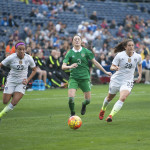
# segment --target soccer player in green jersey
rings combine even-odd
[[[73,48],[70,50],[68,52],[65,57],[63,61],[62,69],[64,70],[68,69],[72,69],[71,70],[68,87],[69,105],[70,110],[71,112],[71,116],[75,115],[74,103],[74,99],[76,91],[78,87],[84,92],[84,95],[85,99],[82,104],[81,114],[84,115],[86,111],[86,104],[87,106],[90,102],[91,96],[91,92],[90,75],[88,63],[88,60],[91,60],[94,65],[102,71],[109,76],[113,75],[110,73],[112,72],[108,72],[95,60],[94,55],[91,51],[81,46],[82,40],[80,36],[76,35],[73,38]],[[69,61],[69,67],[67,64]]]

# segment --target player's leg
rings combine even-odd
[[[10,100],[12,96],[12,94],[10,94],[4,93],[3,96],[3,104],[8,104],[8,103]],[[0,118],[10,110],[10,105],[8,105],[5,107],[4,108],[0,113]]]
[[[81,115],[84,115],[86,111],[86,107],[89,103],[90,105],[91,93],[91,86],[90,79],[85,79],[87,80],[79,80],[78,83],[79,81],[79,86],[84,93],[84,101],[82,103]]]
[[[99,118],[101,121],[104,117],[105,112],[107,107],[109,103],[116,95],[117,94],[111,94],[109,93],[107,97],[106,96],[103,102],[103,104],[101,110],[99,114]]]
[[[81,115],[84,115],[86,111],[86,107],[89,103],[90,104],[91,95],[91,91],[87,92],[84,92],[84,95],[85,99],[82,103]]]
[[[122,107],[124,103],[124,102],[130,93],[132,89],[133,85],[132,86],[122,85],[120,89],[120,95],[119,99],[114,105],[112,110],[110,114],[107,118],[106,120],[107,122],[111,122],[112,121],[112,117],[117,113],[119,112]]]
[[[104,117],[105,112],[108,105],[111,100],[115,97],[117,92],[118,92],[120,87],[115,85],[115,83],[111,82],[110,81],[109,88],[109,93],[107,97],[106,96],[103,102],[103,104],[101,110],[99,114],[99,118],[101,121]]]
[[[9,104],[8,103],[10,100],[15,90],[16,85],[15,85],[11,83],[6,82],[6,84],[4,88],[3,95],[3,104],[8,104],[6,107],[4,107],[4,108],[0,113],[0,118],[9,111],[11,106]]]
[[[78,82],[74,79],[71,78],[70,80],[69,78],[68,91],[69,103],[68,101],[70,112],[71,112],[71,116],[75,115],[75,106],[74,99],[76,92],[76,91],[78,87]]]
[[[71,112],[71,116],[75,115],[75,106],[74,99],[76,91],[76,89],[69,89],[68,91],[69,103],[68,101],[70,112]]]
[[[123,105],[125,100],[130,93],[128,90],[124,90],[120,92],[120,95],[119,99],[115,104],[110,114],[112,117],[121,109]]]

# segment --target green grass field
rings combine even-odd
[[[150,146],[150,86],[142,84],[136,84],[133,89],[131,95],[127,99],[123,107],[119,113],[114,117],[112,123],[107,123],[105,120],[111,110],[113,105],[116,101],[119,95],[117,95],[115,99],[108,106],[104,120],[99,120],[98,115],[104,98],[107,94],[108,89],[108,85],[101,85],[92,87],[92,100],[90,105],[88,105],[86,114],[83,116],[80,115],[81,104],[83,100],[83,93],[79,89],[76,94],[75,103],[76,115],[80,116],[83,122],[81,127],[77,130],[73,130],[69,128],[67,122],[70,114],[68,106],[67,89],[54,89],[43,91],[38,91],[26,92],[26,94],[14,110],[9,113],[1,120],[0,125],[0,150],[148,150]],[[0,111],[4,106],[2,103],[2,91],[0,94]]]

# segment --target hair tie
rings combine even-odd
[[[25,43],[21,42],[20,42],[16,45],[16,49],[19,45],[24,45],[25,47]]]

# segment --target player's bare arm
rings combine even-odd
[[[110,68],[110,70],[114,71],[118,71],[119,69],[119,67],[113,64],[112,64]]]
[[[33,69],[32,67],[32,72],[30,76],[26,79],[24,79],[22,83],[26,85],[28,84],[28,83],[33,77],[36,73],[36,67],[34,67]]]
[[[102,71],[109,76],[113,75],[112,74],[111,72],[107,72],[95,59],[95,58],[91,60],[94,65]]]
[[[142,73],[142,64],[139,64],[137,67],[139,76],[138,77],[137,81],[135,82],[139,83],[141,81]]]
[[[73,69],[71,68],[75,68],[79,65],[76,63],[75,63],[69,66],[67,66],[67,63],[63,63],[62,68],[62,70]]]

